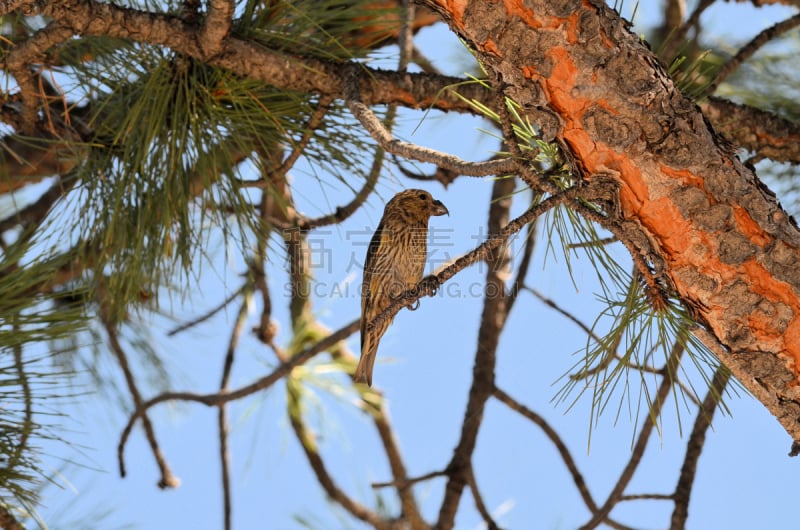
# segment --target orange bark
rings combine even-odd
[[[611,10],[590,0],[473,2],[458,2],[458,13],[449,12],[452,2],[437,1],[453,30],[477,50],[485,64],[513,88],[519,104],[550,108],[561,121],[556,136],[568,150],[587,181],[600,174],[619,182],[619,201],[623,218],[640,229],[657,254],[674,289],[733,356],[760,353],[758,362],[787,371],[789,376],[776,375],[768,384],[754,375],[750,382],[766,388],[776,403],[788,398],[795,401],[789,409],[771,408],[795,439],[800,439],[800,391],[797,386],[800,369],[800,272],[794,273],[795,263],[800,262],[800,234],[788,215],[729,150],[721,146],[695,105],[678,94],[660,63]]]

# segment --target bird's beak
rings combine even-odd
[[[449,211],[443,203],[435,199],[432,203],[433,208],[432,209],[432,215],[439,216],[447,214],[449,217]]]

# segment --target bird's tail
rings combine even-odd
[[[370,387],[372,384],[372,380],[373,368],[377,352],[373,349],[370,351],[367,349],[363,350],[363,351],[354,374],[354,381],[357,382],[365,383]]]

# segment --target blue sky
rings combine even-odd
[[[87,527],[83,514],[107,507],[114,510],[95,527],[220,529],[222,520],[215,410],[192,404],[163,405],[154,410],[153,418],[162,449],[182,484],[176,491],[157,490],[158,473],[140,428],[133,433],[126,453],[129,476],[122,480],[116,473],[116,442],[126,418],[109,399],[100,396],[70,406],[70,438],[86,447],[79,454],[56,445],[57,456],[75,460],[88,468],[70,467],[59,481],[71,485],[47,490],[43,514],[56,528]],[[423,300],[417,312],[402,311],[382,341],[374,379],[388,401],[390,413],[411,477],[438,470],[445,466],[457,441],[470,383],[481,303],[474,288],[482,286],[484,271],[476,266],[459,273],[440,296]],[[625,408],[617,421],[613,410],[594,426],[588,451],[590,415],[588,394],[571,409],[551,402],[559,389],[558,379],[572,367],[587,338],[575,325],[554,313],[528,293],[523,293],[501,338],[496,381],[501,388],[548,419],[569,447],[598,503],[603,501],[629,457],[635,428]],[[788,458],[789,436],[757,401],[741,393],[728,399],[732,416],[717,415],[700,460],[688,528],[790,528],[796,523],[794,487],[798,461]],[[318,528],[362,528],[326,501],[292,433],[285,415],[285,386],[281,384],[231,406],[234,528],[300,529],[299,516]],[[572,529],[588,520],[588,514],[556,451],[540,430],[494,400],[489,403],[475,455],[476,476],[488,507],[503,528]],[[430,226],[442,238],[430,250],[453,258],[469,250],[484,237],[491,180],[462,177],[448,188],[411,182],[387,169],[374,197],[342,226],[319,231],[309,237],[316,261],[315,275],[320,289],[313,308],[320,321],[334,330],[358,317],[360,269],[367,243],[388,198],[405,187],[424,187],[448,206],[451,216],[434,218]],[[168,319],[157,317],[145,324],[169,365],[177,389],[215,390],[237,306],[192,331],[167,339],[166,331],[217,303],[239,285],[243,264],[225,252],[227,244],[217,236],[211,240],[212,264],[205,267],[197,291]],[[345,381],[343,376],[326,373],[322,356],[311,364],[319,370],[318,404],[311,414],[329,470],[347,492],[371,506],[376,494],[369,484],[391,479],[377,436],[364,416],[349,404],[349,395],[335,396],[323,389],[326,381]],[[572,280],[558,248],[548,251],[541,233],[527,282],[591,325],[602,308],[595,298],[598,288],[594,271],[584,257],[575,260]],[[398,134],[405,139],[474,160],[488,157],[496,145],[480,119],[403,111]],[[675,485],[694,411],[681,409],[681,425],[671,396],[661,426],[661,437],[654,436],[627,493],[670,493]],[[704,19],[707,28],[745,39],[769,24],[774,9],[755,10],[727,2]],[[342,186],[322,185],[306,170],[293,172],[296,197],[304,214],[322,214],[349,200],[352,193]],[[446,73],[460,76],[469,65],[465,52],[444,27],[423,31],[418,43]],[[231,387],[241,386],[270,371],[276,360],[262,345],[246,336],[239,350]],[[631,501],[613,510],[616,519],[640,528],[666,527],[673,503],[662,501]],[[269,278],[281,344],[288,342],[285,265],[276,251]],[[441,477],[417,486],[415,494],[429,520],[437,513],[445,482]],[[462,498],[457,529],[482,528],[468,489]],[[637,22],[646,25],[658,7],[645,1],[638,7]],[[518,194],[513,212],[525,210],[527,195]],[[384,501],[396,508],[394,496],[384,491]],[[358,347],[358,334],[347,341],[354,352]],[[523,243],[515,241],[511,250],[520,251]],[[612,250],[625,261],[623,249]]]

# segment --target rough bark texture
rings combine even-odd
[[[550,110],[554,120],[543,128],[567,149],[583,179],[611,178],[618,182],[620,211],[625,222],[634,224],[643,236],[631,242],[655,268],[723,346],[724,361],[782,423],[794,440],[800,440],[800,391],[797,380],[800,367],[800,270],[795,265],[799,257],[800,234],[794,222],[749,168],[745,167],[713,130],[695,103],[682,96],[665,72],[665,68],[616,13],[603,4],[589,0],[510,0],[489,2],[484,0],[429,0],[424,3],[437,9],[453,30],[473,48],[487,68],[503,79],[506,94],[525,108]]]

